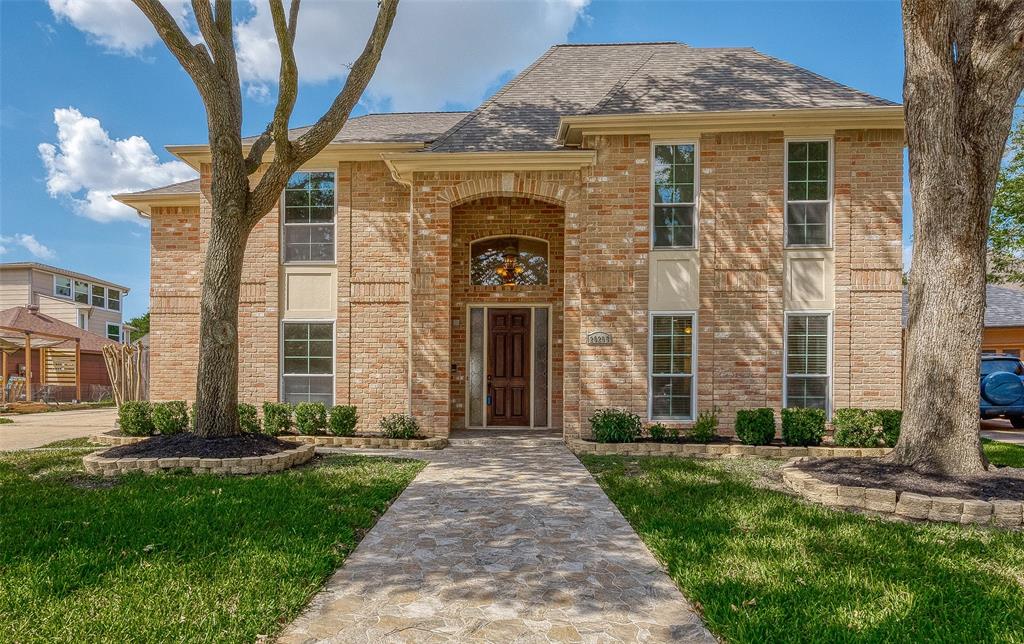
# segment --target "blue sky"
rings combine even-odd
[[[106,196],[113,189],[139,189],[170,182],[188,172],[163,149],[163,145],[206,142],[205,115],[194,86],[131,6],[110,5],[114,0],[7,0],[0,2],[0,233],[1,261],[39,260],[125,284],[133,290],[124,303],[127,318],[145,312],[148,306],[149,228],[109,202]],[[553,43],[676,40],[695,46],[750,46],[875,95],[901,102],[903,65],[899,2],[637,2],[479,2],[472,6],[448,2],[404,1],[381,70],[355,114],[378,110],[471,109]],[[303,81],[292,124],[299,125],[314,121],[338,89],[341,65],[323,62],[343,60],[365,35],[376,2],[305,2],[299,28],[299,66]],[[258,3],[237,5],[248,47],[242,70],[247,79],[246,134],[260,130],[272,111],[274,60],[264,55],[265,13]],[[51,145],[49,168],[39,145]],[[908,215],[903,223],[907,240],[910,232]],[[62,109],[60,131],[54,112]],[[184,0],[164,0],[174,8]]]

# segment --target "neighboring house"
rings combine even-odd
[[[246,402],[314,400],[358,406],[361,430],[373,430],[383,414],[409,411],[428,435],[446,435],[451,428],[505,426],[554,427],[573,435],[587,431],[589,415],[601,407],[629,408],[647,420],[687,426],[701,412],[719,408],[723,431],[730,434],[736,409],[755,407],[900,407],[903,108],[750,49],[700,49],[674,43],[555,46],[472,113],[374,114],[351,119],[331,144],[294,176],[277,207],[256,226],[248,242],[240,303],[240,395]],[[210,215],[210,149],[204,144],[167,148],[202,173],[199,181],[117,197],[152,219],[152,399],[194,399],[204,238]]]
[[[1003,354],[1024,357],[1024,287],[1010,284],[987,284],[986,289],[986,305],[982,346],[982,354]],[[903,301],[903,324],[906,329],[909,312],[908,292],[904,288]]]
[[[123,329],[122,314],[124,299],[130,290],[126,287],[98,278],[60,268],[33,262],[16,262],[12,263],[0,263],[0,310],[18,306],[38,306],[39,312],[92,333],[120,342],[127,340],[127,332]]]

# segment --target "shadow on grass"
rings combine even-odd
[[[314,465],[274,475],[251,477],[131,474],[118,478],[113,486],[87,486],[80,469],[81,451],[16,453],[0,456],[0,615],[0,641],[252,641],[260,635],[272,634],[293,617],[423,466],[422,462],[354,456],[338,456],[316,461]]]
[[[711,630],[729,641],[1012,641],[1024,631],[1024,535],[955,526],[898,524],[811,506],[783,494],[753,485],[756,475],[735,461],[716,462],[669,459],[623,459],[616,457],[586,457],[584,462],[691,601],[698,603]]]

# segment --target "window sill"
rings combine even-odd
[[[337,267],[337,260],[331,260],[329,261],[296,261],[282,262],[282,266],[292,267],[296,266],[300,267],[305,266],[328,267]]]
[[[831,244],[827,244],[825,245],[785,245],[783,250],[835,250]]]
[[[678,251],[697,251],[699,247],[695,246],[652,246],[650,249],[651,252],[667,251],[671,252]]]

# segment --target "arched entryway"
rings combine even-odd
[[[562,427],[563,388],[564,206],[528,197],[494,195],[462,202],[451,207],[451,356],[451,427]]]

